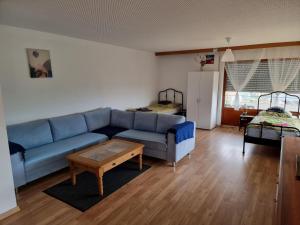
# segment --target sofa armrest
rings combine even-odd
[[[10,155],[11,158],[11,162],[13,175],[14,184],[15,188],[19,187],[25,184],[26,184],[26,180],[25,171],[23,154],[21,152],[17,152],[17,153]]]
[[[196,133],[196,124],[193,120],[194,126],[194,133],[193,138],[188,139],[176,144],[175,139],[175,134],[170,132],[167,133],[167,143],[168,147],[167,152],[167,161],[170,162],[177,162],[192,151],[193,151],[195,147]]]

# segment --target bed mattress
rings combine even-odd
[[[247,136],[267,139],[274,140],[280,140],[281,138],[281,126],[282,128],[282,136],[300,136],[300,121],[298,118],[294,118],[289,115],[280,113],[271,113],[263,111],[259,115],[254,117],[254,118],[247,127]],[[262,129],[261,126],[256,124],[261,124],[263,125]]]
[[[247,130],[247,136],[261,138],[273,140],[280,140],[281,138],[280,134],[281,132],[272,128],[264,127],[262,129],[262,136],[261,133],[261,128],[259,127],[248,127]],[[283,129],[282,134],[284,136],[298,136],[298,134],[296,131],[286,130]]]
[[[177,104],[170,104],[166,105],[158,104],[154,104],[147,107],[147,108],[151,110],[151,112],[159,113],[164,114],[168,114],[170,115],[175,114],[179,112],[180,112],[180,106]]]

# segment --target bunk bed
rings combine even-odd
[[[270,93],[259,96],[258,101],[257,110],[257,114],[249,124],[245,127],[244,131],[243,150],[243,154],[245,154],[245,144],[249,143],[272,146],[281,146],[281,141],[282,137],[287,136],[293,136],[300,137],[300,121],[299,117],[300,97],[296,95],[285,93],[287,92],[276,91]],[[293,114],[287,111],[287,103],[293,102],[295,107],[294,106]],[[273,103],[278,104],[278,102],[274,101],[274,98],[278,98],[279,95],[282,100],[279,107]],[[263,99],[265,107],[269,98],[269,108],[263,108],[261,102]]]

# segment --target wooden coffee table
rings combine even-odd
[[[144,145],[142,144],[117,139],[113,139],[106,142],[88,147],[85,149],[67,156],[67,160],[69,161],[70,173],[73,185],[76,185],[76,168],[82,169],[91,172],[95,174],[98,180],[98,184],[99,194],[103,197],[103,174],[108,171],[122,163],[126,161],[135,157],[139,157],[139,169],[142,170],[142,159],[143,149]]]

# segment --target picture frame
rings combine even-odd
[[[206,64],[214,64],[214,59],[215,55],[213,54],[207,54],[206,57]]]
[[[38,49],[26,48],[26,50],[28,62],[30,77],[33,78],[51,78],[53,77],[51,61],[50,56],[50,51],[48,50],[42,49]]]

